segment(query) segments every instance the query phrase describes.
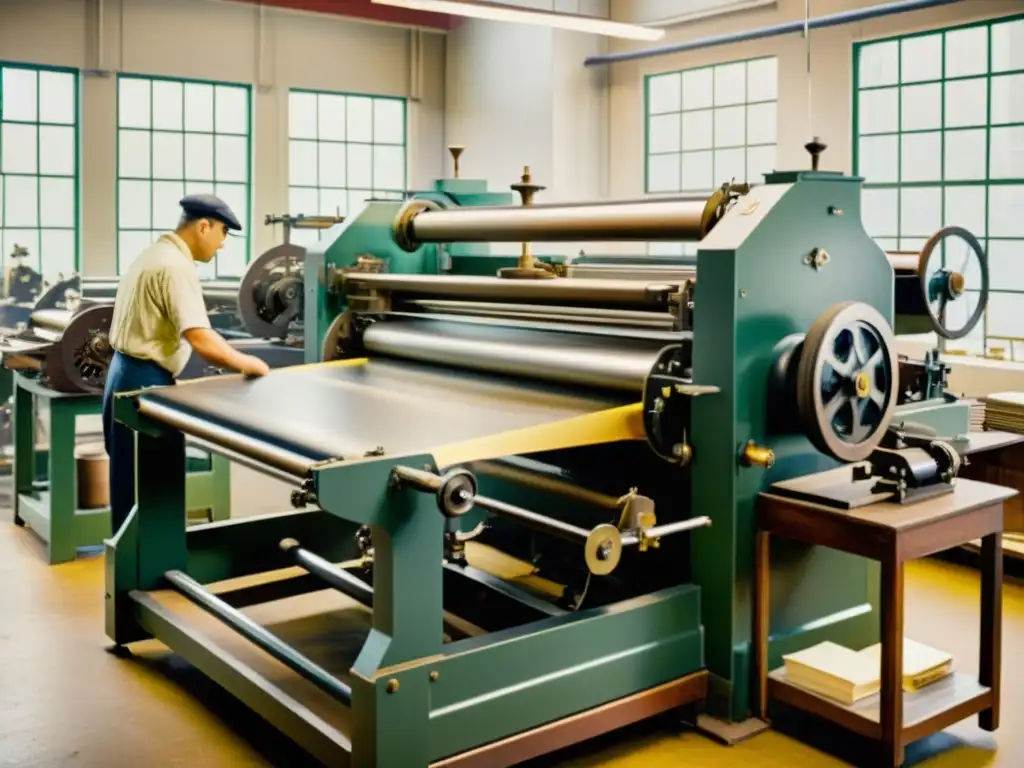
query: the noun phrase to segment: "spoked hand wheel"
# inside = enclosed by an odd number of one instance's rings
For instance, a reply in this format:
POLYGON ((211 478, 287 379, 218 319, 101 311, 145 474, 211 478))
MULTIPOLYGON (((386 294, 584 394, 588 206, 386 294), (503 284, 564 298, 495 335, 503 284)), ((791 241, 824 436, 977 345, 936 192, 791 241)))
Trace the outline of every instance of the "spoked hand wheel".
POLYGON ((983 316, 989 298, 989 273, 986 255, 979 241, 970 231, 958 226, 948 226, 941 229, 929 238, 920 252, 918 267, 922 294, 934 331, 946 339, 959 339, 970 333, 983 316))
POLYGON ((841 461, 855 462, 867 459, 886 434, 898 396, 898 363, 892 330, 883 316, 871 306, 858 302, 846 302, 832 305, 812 325, 804 340, 797 371, 797 399, 798 411, 807 436, 818 450, 841 461))

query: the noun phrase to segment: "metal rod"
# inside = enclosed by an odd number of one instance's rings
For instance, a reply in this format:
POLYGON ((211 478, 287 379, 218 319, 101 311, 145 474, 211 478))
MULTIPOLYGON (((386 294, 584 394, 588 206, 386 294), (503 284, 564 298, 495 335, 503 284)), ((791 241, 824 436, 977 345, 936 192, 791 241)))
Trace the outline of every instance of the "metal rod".
POLYGON ((476 276, 416 275, 407 274, 350 272, 344 275, 346 290, 351 294, 355 287, 397 294, 412 294, 416 299, 465 297, 474 300, 532 301, 537 303, 584 304, 645 307, 667 310, 670 296, 680 290, 680 283, 675 281, 655 282, 637 280, 571 279, 518 280, 476 276))
POLYGON ((666 313, 575 307, 563 307, 528 304, 515 304, 442 300, 418 299, 406 303, 433 312, 445 312, 487 317, 497 317, 538 321, 563 321, 583 324, 620 325, 635 327, 671 329, 674 323, 673 315, 666 313))
POLYGON ((495 499, 478 495, 474 499, 475 506, 503 517, 513 519, 534 530, 552 535, 582 546, 586 543, 590 535, 589 530, 495 499))
POLYGON ((712 522, 710 516, 701 516, 690 519, 656 526, 644 531, 642 535, 635 533, 625 533, 622 537, 622 547, 638 545, 642 539, 657 539, 702 527, 711 526, 712 522))
POLYGON ((544 334, 548 340, 515 334, 515 328, 503 337, 487 337, 475 332, 471 324, 462 329, 449 329, 443 334, 436 332, 437 325, 431 322, 379 321, 369 326, 363 333, 362 346, 369 353, 519 377, 636 393, 640 392, 662 346, 658 343, 641 344, 639 339, 594 338, 576 334, 544 334))
POLYGON ((210 441, 201 438, 190 436, 186 443, 223 457, 234 463, 241 465, 288 484, 297 487, 302 487, 302 478, 260 462, 251 457, 210 441))
POLYGON ((952 4, 961 0, 900 0, 893 2, 839 12, 807 20, 802 19, 740 32, 713 36, 651 48, 587 57, 584 62, 585 67, 653 57, 783 35, 799 33, 809 30, 860 22, 865 20, 952 4))
POLYGON ((292 561, 297 565, 326 583, 333 588, 366 606, 373 606, 373 588, 359 579, 321 557, 301 547, 297 540, 290 538, 286 538, 279 543, 280 549, 289 555, 292 561))
POLYGON ((651 200, 643 202, 596 205, 542 205, 495 207, 466 207, 440 211, 426 210, 399 221, 399 226, 404 226, 407 240, 414 243, 447 242, 598 241, 602 240, 633 241, 667 240, 676 241, 698 241, 703 237, 704 202, 651 200))
POLYGON ((307 477, 314 460, 281 448, 252 440, 234 431, 155 401, 142 394, 136 398, 136 406, 139 414, 166 424, 184 433, 206 441, 212 446, 218 445, 243 456, 247 456, 255 462, 249 465, 261 470, 263 464, 300 479, 307 477))
POLYGON ((211 593, 184 572, 173 570, 165 573, 165 578, 180 592, 202 608, 223 621, 279 661, 342 703, 351 706, 351 688, 242 613, 211 593))

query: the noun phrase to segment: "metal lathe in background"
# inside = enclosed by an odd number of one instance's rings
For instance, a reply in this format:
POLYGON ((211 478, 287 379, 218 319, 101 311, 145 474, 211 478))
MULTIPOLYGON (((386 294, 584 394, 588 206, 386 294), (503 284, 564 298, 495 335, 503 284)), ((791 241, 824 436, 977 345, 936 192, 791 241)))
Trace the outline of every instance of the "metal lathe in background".
MULTIPOLYGON (((892 330, 896 289, 892 260, 866 235, 859 216, 862 180, 816 169, 821 146, 811 143, 814 170, 772 173, 757 187, 725 185, 706 199, 535 205, 529 177, 515 186, 525 205, 459 206, 453 195, 423 194, 402 202, 371 201, 304 254, 304 339, 309 365, 275 371, 258 381, 229 376, 118 397, 117 417, 138 432, 139 507, 107 544, 107 633, 118 645, 158 637, 327 764, 403 768, 509 765, 669 709, 702 708, 708 725, 750 717, 754 510, 761 491, 802 494, 829 506, 952 494, 961 459, 953 443, 904 429, 896 417, 902 386, 892 330), (186 436, 235 461, 293 484, 295 511, 185 530, 180 445, 186 436), (571 267, 533 257, 530 241, 699 241, 696 274, 603 278, 571 277, 571 267), (519 258, 474 255, 474 243, 523 242, 519 258), (819 472, 845 464, 857 467, 849 482, 822 488, 819 472)), ((770 659, 826 638, 863 648, 878 637, 877 565, 835 550, 790 546, 773 553, 771 621, 770 659)), ((944 271, 949 302, 963 281, 944 271)))

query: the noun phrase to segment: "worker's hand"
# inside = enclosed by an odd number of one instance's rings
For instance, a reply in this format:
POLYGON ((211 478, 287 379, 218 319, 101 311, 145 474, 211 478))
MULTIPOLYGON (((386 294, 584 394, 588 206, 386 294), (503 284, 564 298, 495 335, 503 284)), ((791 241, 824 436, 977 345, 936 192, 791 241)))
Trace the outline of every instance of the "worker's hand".
POLYGON ((269 373, 270 369, 267 363, 263 360, 255 356, 249 355, 244 355, 243 363, 239 370, 247 377, 258 377, 263 376, 269 373))

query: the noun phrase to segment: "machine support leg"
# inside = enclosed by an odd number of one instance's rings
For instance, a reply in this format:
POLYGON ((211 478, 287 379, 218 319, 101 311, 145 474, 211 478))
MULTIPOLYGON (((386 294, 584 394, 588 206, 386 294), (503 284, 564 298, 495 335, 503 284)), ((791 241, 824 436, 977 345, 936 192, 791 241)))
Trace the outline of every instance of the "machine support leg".
POLYGON ((181 571, 170 571, 165 574, 166 579, 180 592, 201 607, 227 624, 271 655, 333 697, 351 707, 351 688, 298 652, 261 626, 217 597, 208 592, 203 586, 181 571))
POLYGON ((77 494, 75 449, 77 416, 73 401, 54 398, 49 402, 49 457, 50 531, 47 544, 50 564, 70 561, 76 559, 78 539, 76 521, 77 505, 77 494))
POLYGON ((35 449, 36 429, 35 399, 30 391, 19 385, 15 377, 14 388, 13 438, 14 445, 13 496, 14 523, 20 526, 24 525, 24 520, 19 513, 20 495, 32 493, 36 475, 36 453, 35 449))
POLYGON ((333 588, 366 606, 373 607, 373 588, 361 580, 317 555, 302 548, 297 540, 288 538, 280 541, 280 548, 290 556, 295 564, 322 580, 333 588))

